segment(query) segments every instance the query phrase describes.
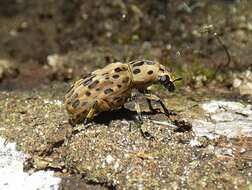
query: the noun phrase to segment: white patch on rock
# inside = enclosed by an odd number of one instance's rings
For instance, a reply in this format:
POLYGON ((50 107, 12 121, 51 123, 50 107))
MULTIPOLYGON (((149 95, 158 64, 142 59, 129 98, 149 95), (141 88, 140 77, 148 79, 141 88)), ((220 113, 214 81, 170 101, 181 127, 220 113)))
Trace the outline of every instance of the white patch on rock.
POLYGON ((233 150, 234 149, 230 148, 222 147, 224 148, 216 147, 214 153, 215 151, 215 155, 218 156, 229 156, 233 157, 234 156, 233 154, 233 150))
POLYGON ((9 190, 17 190, 15 189, 22 190, 57 190, 61 179, 52 175, 55 173, 52 171, 40 171, 30 174, 23 172, 23 163, 27 155, 21 152, 16 151, 16 147, 15 143, 9 143, 5 144, 5 140, 0 137, 0 189, 9 190))
POLYGON ((239 110, 244 109, 245 106, 242 104, 238 102, 224 101, 218 101, 212 100, 212 101, 205 103, 202 105, 203 110, 207 112, 208 113, 212 113, 221 112, 227 110, 239 110))
POLYGON ((221 113, 216 113, 212 115, 210 115, 211 120, 217 122, 226 122, 233 121, 242 120, 245 118, 243 117, 245 116, 234 113, 230 112, 219 112, 221 113))
POLYGON ((190 144, 189 142, 190 146, 194 147, 195 146, 200 146, 202 144, 196 139, 191 139, 190 144))
POLYGON ((203 110, 206 112, 207 120, 195 120, 192 122, 193 130, 197 136, 205 136, 209 138, 209 139, 213 139, 219 137, 219 135, 223 135, 231 138, 235 138, 244 136, 248 137, 252 137, 252 105, 245 105, 241 103, 237 102, 221 101, 211 101, 202 105, 203 110))
POLYGON ((219 136, 215 131, 215 125, 213 123, 202 120, 194 120, 192 123, 192 128, 194 132, 196 135, 197 136, 205 136, 210 139, 214 139, 219 137, 219 136))
POLYGON ((117 160, 114 165, 113 169, 116 171, 117 171, 120 166, 119 161, 120 160, 117 160))

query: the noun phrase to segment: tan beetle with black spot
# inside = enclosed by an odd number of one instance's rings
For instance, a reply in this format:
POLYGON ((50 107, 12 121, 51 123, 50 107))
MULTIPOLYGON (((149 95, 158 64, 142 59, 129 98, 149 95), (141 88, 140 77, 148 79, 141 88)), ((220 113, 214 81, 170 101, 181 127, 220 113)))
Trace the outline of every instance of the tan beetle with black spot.
MULTIPOLYGON (((162 65, 154 61, 142 60, 138 60, 127 63, 118 62, 109 64, 102 69, 98 69, 87 76, 83 79, 81 79, 74 83, 65 96, 65 105, 70 117, 70 122, 73 124, 78 123, 84 120, 84 124, 93 119, 94 116, 104 111, 108 111, 122 107, 127 100, 132 97, 132 90, 135 89, 146 92, 147 87, 154 83, 159 82, 170 91, 175 91, 175 86, 172 80, 170 72, 162 65)), ((169 113, 162 100, 156 96, 145 93, 145 97, 147 98, 149 105, 152 111, 153 109, 149 101, 154 100, 160 102, 161 105, 166 113, 169 113)), ((135 107, 138 114, 138 118, 142 121, 140 108, 138 103, 135 103, 135 107)))

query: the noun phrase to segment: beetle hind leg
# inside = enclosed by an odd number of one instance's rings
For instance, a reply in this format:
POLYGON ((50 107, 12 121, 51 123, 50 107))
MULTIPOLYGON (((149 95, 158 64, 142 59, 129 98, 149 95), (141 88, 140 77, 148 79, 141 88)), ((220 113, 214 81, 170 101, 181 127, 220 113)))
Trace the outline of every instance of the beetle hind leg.
POLYGON ((84 120, 83 124, 85 125, 89 123, 94 117, 96 110, 97 104, 98 104, 96 100, 93 105, 88 112, 88 113, 85 119, 84 120))

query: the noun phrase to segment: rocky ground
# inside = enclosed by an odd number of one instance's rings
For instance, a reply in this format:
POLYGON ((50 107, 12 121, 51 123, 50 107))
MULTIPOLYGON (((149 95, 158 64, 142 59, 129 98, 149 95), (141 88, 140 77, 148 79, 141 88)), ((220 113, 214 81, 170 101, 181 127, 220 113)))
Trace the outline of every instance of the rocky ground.
POLYGON ((10 142, 16 142, 18 149, 29 154, 23 168, 30 173, 42 170, 51 170, 62 179, 60 189, 207 189, 252 189, 251 175, 252 169, 252 76, 251 69, 252 17, 250 13, 252 8, 250 1, 162 1, 158 3, 150 1, 107 1, 86 1, 82 0, 64 1, 49 0, 41 1, 13 1, 4 1, 4 6, 0 6, 0 51, 0 135, 10 142), (165 105, 176 114, 167 117, 157 103, 153 102, 154 107, 160 108, 160 113, 151 113, 144 99, 139 98, 145 122, 140 126, 135 119, 136 114, 131 101, 126 104, 126 108, 100 114, 90 126, 80 124, 73 128, 68 122, 68 118, 63 102, 63 97, 71 82, 92 71, 114 61, 129 61, 137 58, 154 59, 171 68, 174 75, 184 79, 177 83, 177 90, 173 93, 169 93, 156 84, 151 91, 164 99, 165 105))

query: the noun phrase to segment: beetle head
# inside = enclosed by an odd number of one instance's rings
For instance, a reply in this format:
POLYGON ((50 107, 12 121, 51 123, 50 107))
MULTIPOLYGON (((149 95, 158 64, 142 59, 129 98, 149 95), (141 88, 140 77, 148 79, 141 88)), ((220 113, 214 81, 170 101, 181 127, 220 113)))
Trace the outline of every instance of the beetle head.
POLYGON ((162 85, 167 89, 169 89, 167 90, 171 92, 175 91, 176 88, 175 87, 174 83, 170 80, 170 76, 168 75, 163 75, 161 76, 160 76, 159 80, 162 85))
POLYGON ((159 82, 169 91, 171 92, 175 91, 176 88, 174 82, 182 79, 183 78, 178 78, 174 80, 172 80, 171 73, 162 65, 160 65, 160 68, 158 78, 159 82))

